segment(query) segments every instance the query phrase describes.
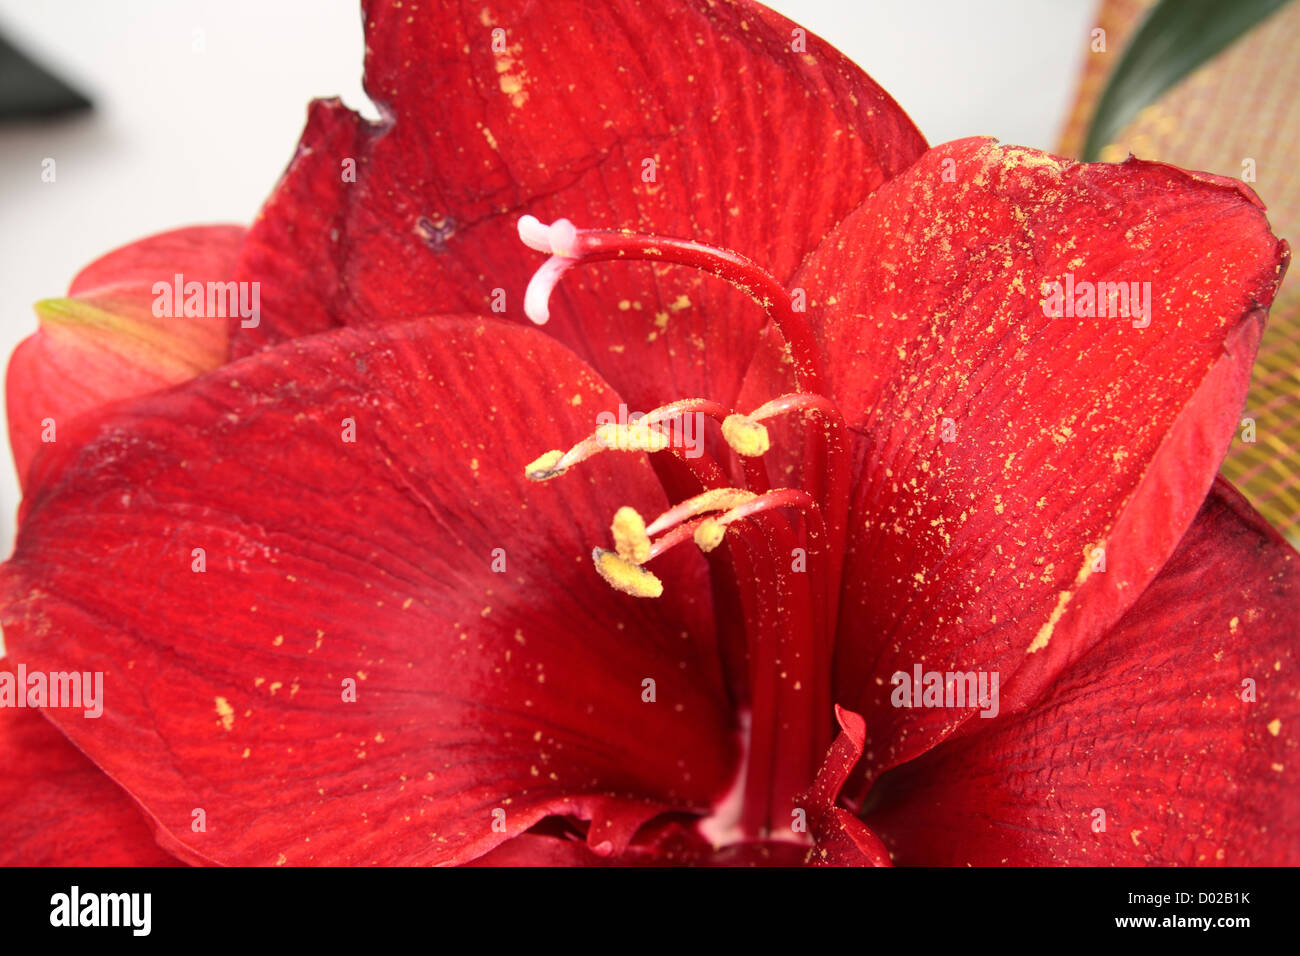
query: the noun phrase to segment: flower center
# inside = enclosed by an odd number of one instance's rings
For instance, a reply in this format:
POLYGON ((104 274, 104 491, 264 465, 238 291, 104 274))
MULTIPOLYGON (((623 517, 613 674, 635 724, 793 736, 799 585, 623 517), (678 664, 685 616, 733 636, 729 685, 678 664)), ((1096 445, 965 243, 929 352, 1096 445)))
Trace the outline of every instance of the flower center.
POLYGON ((692 542, 709 561, 722 667, 734 705, 744 759, 733 791, 701 828, 715 842, 762 839, 804 840, 791 824, 833 738, 834 722, 830 684, 849 495, 848 444, 844 421, 836 405, 822 393, 822 374, 816 340, 789 293, 773 277, 743 256, 693 241, 613 231, 579 229, 563 218, 548 226, 527 215, 518 224, 524 244, 551 255, 531 279, 525 297, 525 313, 538 325, 548 321, 550 296, 563 275, 578 264, 612 260, 646 260, 690 266, 726 280, 756 300, 781 334, 794 370, 797 393, 778 396, 746 414, 709 399, 679 399, 663 405, 625 425, 602 425, 567 451, 549 450, 525 468, 528 479, 539 481, 553 479, 596 454, 608 451, 650 453, 666 488, 692 492, 648 522, 630 505, 618 509, 611 523, 612 548, 593 548, 594 569, 613 589, 638 598, 661 597, 665 584, 647 565, 672 548, 692 542), (686 455, 671 439, 671 423, 689 413, 711 418, 741 465, 735 475, 707 454, 686 455), (773 445, 767 422, 790 415, 804 425, 798 481, 773 488, 765 461, 773 445))

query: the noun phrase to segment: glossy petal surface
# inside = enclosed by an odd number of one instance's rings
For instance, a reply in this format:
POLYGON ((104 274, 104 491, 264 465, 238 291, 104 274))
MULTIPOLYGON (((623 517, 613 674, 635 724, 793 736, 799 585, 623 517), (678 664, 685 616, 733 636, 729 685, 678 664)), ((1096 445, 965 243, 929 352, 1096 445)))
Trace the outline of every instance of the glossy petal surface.
POLYGON ((621 848, 642 820, 663 809, 704 812, 734 774, 734 741, 717 674, 707 611, 685 587, 656 602, 633 601, 603 585, 589 564, 592 545, 607 543, 611 513, 623 502, 652 506, 663 495, 642 455, 606 455, 547 485, 526 482, 523 466, 540 452, 581 438, 599 409, 617 407, 617 396, 588 368, 540 332, 498 322, 443 318, 300 339, 84 422, 61 453, 41 457, 38 488, 3 576, 6 641, 31 668, 104 670, 106 705, 99 721, 50 717, 155 816, 187 859, 229 863, 464 862, 554 813, 594 820, 588 842, 600 854, 621 848), (194 807, 207 811, 206 833, 188 829, 194 807), (656 681, 656 702, 641 699, 646 679, 656 681))

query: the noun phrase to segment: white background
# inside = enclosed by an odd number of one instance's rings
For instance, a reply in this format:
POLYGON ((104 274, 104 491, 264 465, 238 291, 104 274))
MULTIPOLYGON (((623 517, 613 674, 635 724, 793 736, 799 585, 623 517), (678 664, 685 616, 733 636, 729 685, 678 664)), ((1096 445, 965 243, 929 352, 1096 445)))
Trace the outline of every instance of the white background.
MULTIPOLYGON (((336 95, 373 116, 360 84, 363 41, 358 2, 343 0, 0 0, 0 27, 11 40, 88 93, 97 104, 94 113, 57 124, 0 126, 0 356, 37 328, 30 304, 63 293, 74 273, 99 255, 136 238, 184 224, 251 221, 293 152, 311 97, 336 95), (56 158, 57 182, 41 182, 41 160, 56 158)), ((1092 28, 1093 0, 779 0, 770 5, 826 39, 856 61, 897 99, 932 144, 979 133, 1051 150, 1064 121, 1092 28)), ((0 555, 10 551, 19 493, 5 434, 0 465, 0 555)))

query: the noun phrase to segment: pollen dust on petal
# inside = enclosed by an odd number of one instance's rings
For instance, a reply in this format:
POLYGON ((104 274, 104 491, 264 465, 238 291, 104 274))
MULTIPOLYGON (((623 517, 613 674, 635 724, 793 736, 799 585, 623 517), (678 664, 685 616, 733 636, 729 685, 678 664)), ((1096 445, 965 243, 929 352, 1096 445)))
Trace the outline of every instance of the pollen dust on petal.
POLYGON ((229 731, 233 728, 234 718, 234 710, 226 698, 219 696, 215 698, 215 708, 224 730, 229 731))
MULTIPOLYGON (((1051 640, 1055 627, 1063 615, 1074 595, 1090 576, 1093 569, 1092 559, 1087 557, 1071 588, 1061 591, 1059 595, 1057 604, 1027 650, 1026 654, 1032 654, 1046 647, 1051 640)), ((1091 553, 1092 549, 1086 549, 1086 553, 1091 553)), ((1098 546, 1105 547, 1104 542, 1098 546)))
POLYGON ((495 66, 498 76, 498 84, 501 92, 508 97, 512 106, 516 108, 522 107, 528 100, 527 86, 529 78, 523 66, 517 62, 514 55, 520 51, 516 45, 510 52, 497 54, 495 66))

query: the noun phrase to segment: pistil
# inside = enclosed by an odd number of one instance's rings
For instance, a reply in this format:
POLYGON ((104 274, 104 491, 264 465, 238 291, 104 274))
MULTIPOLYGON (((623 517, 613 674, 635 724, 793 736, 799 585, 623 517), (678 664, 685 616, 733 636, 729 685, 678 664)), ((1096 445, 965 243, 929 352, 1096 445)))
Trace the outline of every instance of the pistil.
POLYGON ((795 311, 791 296, 776 279, 752 261, 731 251, 688 240, 644 235, 626 231, 578 229, 565 218, 547 226, 532 216, 523 216, 518 224, 521 240, 535 250, 550 252, 552 257, 534 275, 525 293, 525 313, 538 325, 549 321, 549 299, 560 278, 576 263, 615 260, 669 262, 689 266, 724 279, 756 301, 781 332, 791 353, 797 382, 801 391, 819 393, 823 391, 817 343, 802 313, 795 311))
POLYGON ((620 507, 611 520, 612 549, 596 547, 591 555, 597 571, 610 586, 633 597, 658 598, 664 591, 663 581, 646 567, 670 549, 691 541, 709 557, 716 607, 742 620, 717 622, 721 661, 744 732, 746 759, 730 802, 705 824, 713 839, 801 839, 789 828, 793 800, 808 789, 834 734, 829 684, 849 499, 848 434, 837 406, 823 395, 818 346, 803 314, 794 309, 792 297, 774 278, 744 256, 693 241, 616 231, 579 229, 563 218, 548 226, 528 215, 519 221, 519 235, 526 245, 551 256, 529 282, 524 311, 538 325, 549 320, 549 298, 563 275, 577 264, 623 259, 683 264, 725 279, 756 301, 783 335, 800 392, 771 399, 746 415, 704 398, 673 401, 627 423, 602 424, 566 452, 551 450, 526 467, 530 480, 546 480, 603 451, 674 452, 667 464, 687 467, 701 491, 693 494, 678 472, 655 465, 666 488, 687 496, 648 522, 631 506, 620 507), (736 453, 745 481, 729 480, 711 457, 687 458, 672 444, 666 421, 686 414, 703 414, 719 423, 722 440, 736 453), (767 422, 792 411, 802 421, 816 415, 822 426, 805 430, 800 487, 770 488, 765 458, 773 444, 767 422))

